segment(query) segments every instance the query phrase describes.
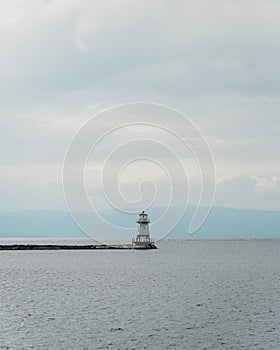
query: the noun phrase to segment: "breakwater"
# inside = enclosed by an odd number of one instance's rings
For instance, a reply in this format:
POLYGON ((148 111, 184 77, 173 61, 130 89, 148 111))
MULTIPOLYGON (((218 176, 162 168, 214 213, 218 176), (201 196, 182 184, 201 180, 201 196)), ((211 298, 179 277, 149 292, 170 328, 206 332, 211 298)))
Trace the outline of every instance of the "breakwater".
POLYGON ((157 249, 154 243, 152 243, 145 245, 123 244, 112 245, 108 244, 86 245, 72 245, 38 244, 10 244, 0 245, 0 250, 112 250, 116 249, 123 250, 140 250, 157 249))

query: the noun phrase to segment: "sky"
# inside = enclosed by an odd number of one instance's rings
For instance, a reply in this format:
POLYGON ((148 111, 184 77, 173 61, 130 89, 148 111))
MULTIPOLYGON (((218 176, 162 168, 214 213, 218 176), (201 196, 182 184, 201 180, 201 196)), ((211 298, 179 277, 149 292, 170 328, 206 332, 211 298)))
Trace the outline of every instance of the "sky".
MULTIPOLYGON (((280 129, 280 43, 279 1, 266 0, 160 1, 138 1, 44 0, 1 0, 0 5, 0 133, 0 211, 45 210, 66 210, 62 185, 62 169, 66 150, 73 136, 90 117, 115 105, 140 101, 166 105, 179 111, 190 118, 205 137, 211 148, 216 168, 216 193, 214 205, 244 209, 280 210, 280 145, 279 141, 280 129)), ((120 182, 129 193, 147 173, 158 182, 160 198, 165 196, 166 181, 160 169, 146 162, 134 164, 123 172, 120 182)), ((99 176, 100 162, 112 141, 107 140, 89 168, 99 176)), ((95 186, 94 173, 89 188, 95 198, 102 196, 102 188, 95 186)), ((153 130, 138 129, 131 131, 136 135, 146 135, 153 130)), ((113 160, 117 163, 122 162, 122 154, 113 160)), ((179 157, 190 158, 183 150, 179 157)), ((167 156, 159 152, 157 160, 167 156)), ((115 142, 121 136, 115 135, 115 142)))

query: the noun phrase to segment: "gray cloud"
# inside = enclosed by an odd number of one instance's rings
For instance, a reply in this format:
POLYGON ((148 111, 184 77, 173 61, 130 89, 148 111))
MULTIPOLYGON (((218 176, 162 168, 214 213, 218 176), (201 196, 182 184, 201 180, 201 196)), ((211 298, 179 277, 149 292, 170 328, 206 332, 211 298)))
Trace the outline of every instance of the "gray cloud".
POLYGON ((237 1, 233 4, 217 1, 208 4, 202 1, 191 1, 157 2, 152 5, 146 1, 138 2, 121 1, 117 4, 111 1, 105 5, 94 1, 83 1, 78 3, 62 1, 41 2, 31 1, 29 6, 22 7, 19 2, 8 10, 2 12, 3 25, 1 39, 3 47, 1 58, 2 75, 9 93, 19 94, 26 93, 52 94, 72 90, 81 90, 107 86, 117 88, 146 88, 147 86, 164 91, 171 95, 179 93, 196 94, 206 94, 215 92, 240 91, 254 93, 273 93, 279 85, 279 59, 280 51, 278 47, 279 20, 275 14, 279 12, 279 4, 275 1, 237 1), (7 80, 11 85, 7 86, 7 80))
MULTIPOLYGON (((39 205, 36 195, 27 207, 50 206, 61 186, 59 175, 66 147, 75 131, 94 113, 113 104, 137 100, 157 102, 173 106, 192 117, 210 142, 217 165, 218 202, 227 205, 255 207, 256 202, 269 197, 276 191, 274 181, 280 174, 279 147, 280 118, 279 73, 280 50, 279 46, 280 24, 278 17, 280 6, 278 1, 251 0, 230 2, 217 0, 209 2, 201 1, 117 1, 102 2, 85 0, 77 2, 69 0, 38 1, 30 0, 24 2, 18 1, 2 1, 0 7, 0 75, 1 103, 0 108, 2 189, 6 194, 8 185, 15 202, 20 187, 26 185, 28 189, 22 198, 41 189, 44 200, 39 205), (259 183, 272 183, 258 190, 251 185, 259 183), (243 190, 239 197, 231 196, 239 185, 243 190), (42 177, 46 179, 43 187, 42 177)), ((263 208, 277 206, 276 199, 271 202, 263 200, 263 208)), ((1 207, 5 207, 7 195, 3 195, 1 207)))

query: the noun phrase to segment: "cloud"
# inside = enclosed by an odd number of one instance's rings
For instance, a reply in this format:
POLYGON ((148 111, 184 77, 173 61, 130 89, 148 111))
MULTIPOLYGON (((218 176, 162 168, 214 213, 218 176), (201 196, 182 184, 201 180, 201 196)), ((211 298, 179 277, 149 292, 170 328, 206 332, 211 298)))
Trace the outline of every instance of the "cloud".
POLYGON ((262 177, 239 175, 234 175, 236 176, 223 177, 217 180, 216 205, 221 206, 229 206, 248 209, 252 208, 266 210, 280 210, 279 198, 280 194, 280 176, 262 177))
POLYGON ((256 182, 256 184, 254 188, 256 192, 265 193, 270 194, 276 197, 279 197, 280 193, 280 177, 278 176, 273 176, 270 178, 264 177, 266 178, 253 177, 253 178, 256 182))
MULTIPOLYGON (((0 124, 1 130, 0 149, 2 176, 2 188, 9 187, 14 199, 25 182, 29 193, 36 193, 40 187, 47 189, 42 196, 50 199, 60 185, 59 177, 51 175, 61 169, 65 151, 74 133, 88 118, 103 108, 124 102, 139 101, 157 102, 173 106, 192 118, 207 137, 216 161, 219 192, 217 201, 226 205, 261 207, 279 207, 273 192, 278 193, 279 159, 279 143, 280 123, 279 118, 280 98, 279 94, 280 24, 278 18, 280 3, 273 0, 239 1, 182 1, 176 0, 171 2, 125 1, 55 0, 49 1, 28 0, 24 2, 18 1, 0 1, 0 87, 2 96, 0 107, 0 124), (47 178, 46 185, 41 180, 44 173, 47 178), (36 167, 43 167, 40 173, 36 167)), ((103 158, 106 148, 99 152, 98 160, 103 158)), ((30 205, 36 207, 38 203, 36 195, 30 205)), ((112 142, 119 142, 120 134, 112 142)), ((3 208, 6 199, 3 195, 3 208)))
POLYGON ((208 4, 203 1, 178 1, 152 4, 146 1, 111 1, 104 3, 97 1, 30 1, 24 6, 18 0, 9 5, 4 1, 2 7, 2 34, 0 40, 2 51, 0 65, 1 73, 11 84, 7 91, 19 95, 24 91, 27 98, 31 90, 37 93, 40 99, 47 94, 59 93, 66 91, 108 87, 141 89, 149 87, 173 95, 184 92, 196 95, 234 91, 241 91, 245 93, 274 93, 279 86, 279 58, 280 52, 278 44, 280 25, 276 14, 279 10, 279 3, 272 1, 243 2, 239 1, 230 4, 217 0, 208 4))
POLYGON ((12 211, 30 210, 35 208, 40 210, 43 209, 49 209, 56 210, 65 208, 61 180, 61 168, 60 164, 53 164, 49 162, 45 164, 18 164, 0 165, 0 189, 1 193, 0 206, 0 210, 5 212, 12 211))

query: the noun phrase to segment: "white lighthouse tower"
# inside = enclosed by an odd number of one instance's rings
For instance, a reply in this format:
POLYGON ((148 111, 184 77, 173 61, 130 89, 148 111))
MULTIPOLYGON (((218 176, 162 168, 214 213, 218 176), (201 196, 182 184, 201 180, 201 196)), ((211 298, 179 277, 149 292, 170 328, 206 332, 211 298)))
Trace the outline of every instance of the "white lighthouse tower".
POLYGON ((145 247, 146 246, 150 246, 154 245, 154 238, 153 240, 150 236, 149 225, 150 221, 147 214, 143 211, 139 215, 139 217, 137 222, 138 226, 138 232, 136 238, 134 238, 132 239, 132 243, 137 245, 145 247))

